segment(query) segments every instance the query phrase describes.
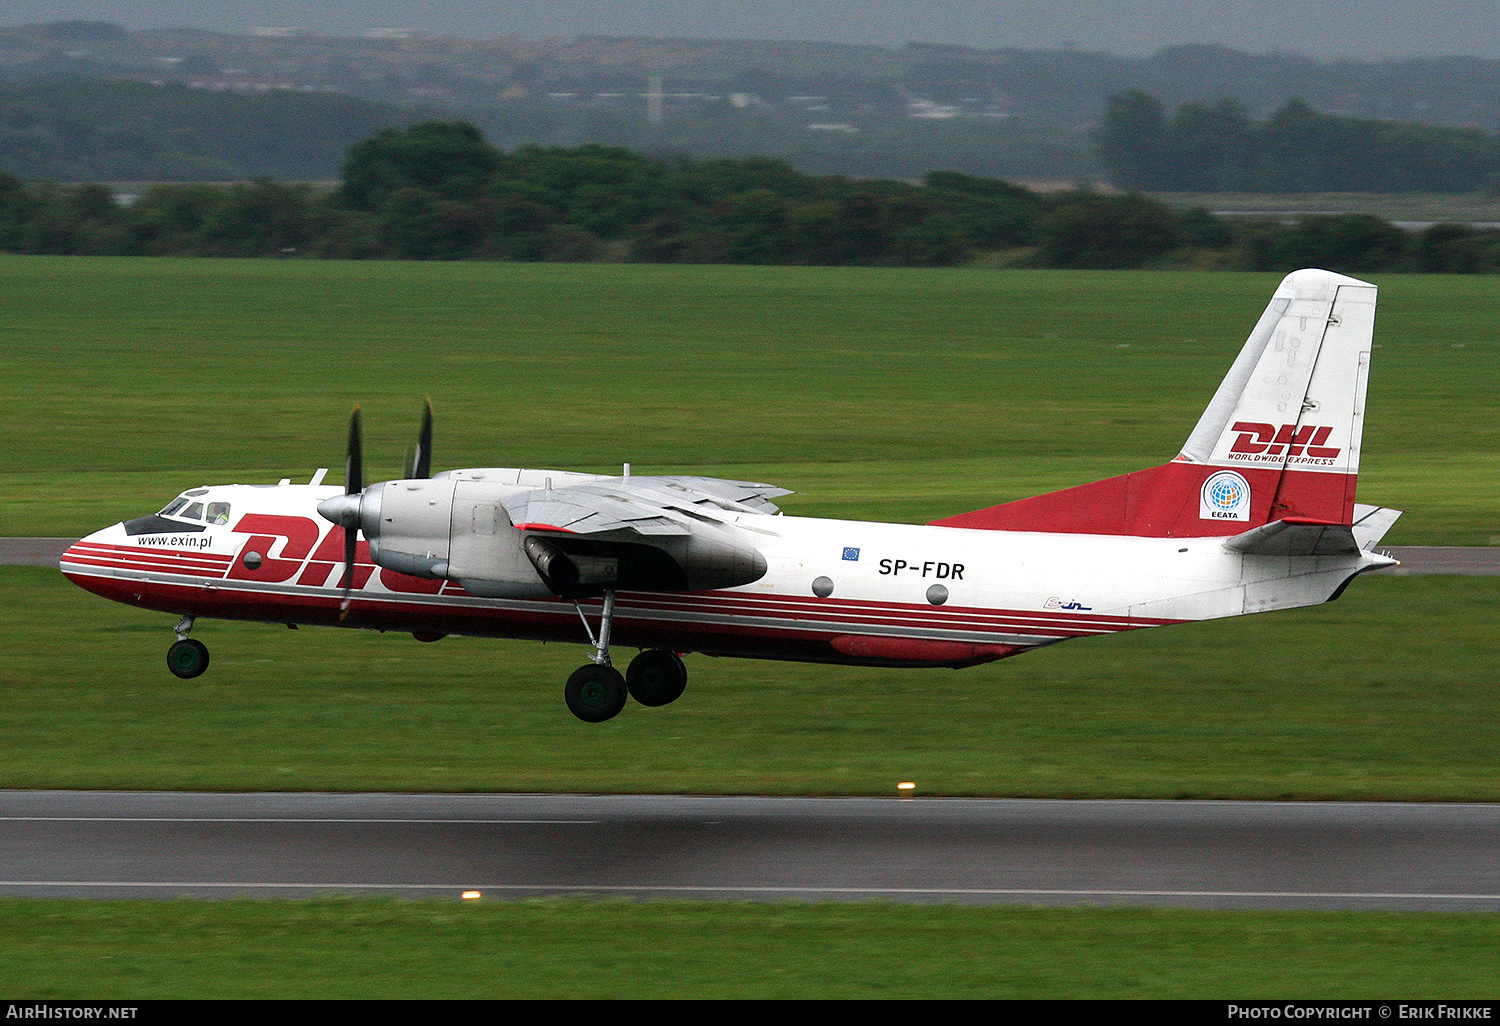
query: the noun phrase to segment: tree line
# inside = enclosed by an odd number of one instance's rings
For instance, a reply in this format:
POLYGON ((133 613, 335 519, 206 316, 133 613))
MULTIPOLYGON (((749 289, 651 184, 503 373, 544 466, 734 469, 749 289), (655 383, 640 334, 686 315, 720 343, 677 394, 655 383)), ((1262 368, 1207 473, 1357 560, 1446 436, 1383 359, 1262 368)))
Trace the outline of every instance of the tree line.
POLYGON ((1137 89, 1111 96, 1097 133, 1100 160, 1111 170, 1111 180, 1122 187, 1154 191, 1286 193, 1321 192, 1420 192, 1461 193, 1500 189, 1500 138, 1475 130, 1322 114, 1300 100, 1288 101, 1263 121, 1253 121, 1239 102, 1225 98, 1213 106, 1185 102, 1170 118, 1160 100, 1137 89))
POLYGON ((123 203, 107 185, 57 186, 0 175, 0 250, 14 253, 667 262, 830 265, 940 266, 971 262, 1078 268, 1187 267, 1269 270, 1316 266, 1347 272, 1406 270, 1454 272, 1500 271, 1500 232, 1452 224, 1411 233, 1371 215, 1307 216, 1294 221, 1219 218, 1201 209, 1179 211, 1138 194, 1109 195, 1083 190, 1040 195, 1007 182, 950 172, 929 172, 920 183, 808 175, 766 158, 666 159, 605 146, 493 148, 473 126, 460 122, 427 122, 382 131, 350 148, 336 189, 262 179, 231 185, 158 185, 123 203))
POLYGON ((350 146, 380 129, 422 120, 415 112, 339 94, 277 90, 251 94, 145 83, 72 78, 0 87, 0 170, 23 178, 76 182, 105 181, 236 181, 260 175, 305 180, 333 178, 350 146))

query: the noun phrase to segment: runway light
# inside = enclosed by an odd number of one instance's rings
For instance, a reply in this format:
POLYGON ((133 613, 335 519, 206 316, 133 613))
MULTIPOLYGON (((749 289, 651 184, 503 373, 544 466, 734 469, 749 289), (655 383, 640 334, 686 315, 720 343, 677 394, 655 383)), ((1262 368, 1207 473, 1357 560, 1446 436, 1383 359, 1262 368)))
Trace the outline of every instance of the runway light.
POLYGON ((465 900, 472 900, 481 898, 481 891, 476 890, 463 891, 461 897, 465 900))
POLYGON ((897 784, 898 790, 904 790, 902 791, 914 790, 916 786, 915 782, 908 781, 904 781, 897 784))

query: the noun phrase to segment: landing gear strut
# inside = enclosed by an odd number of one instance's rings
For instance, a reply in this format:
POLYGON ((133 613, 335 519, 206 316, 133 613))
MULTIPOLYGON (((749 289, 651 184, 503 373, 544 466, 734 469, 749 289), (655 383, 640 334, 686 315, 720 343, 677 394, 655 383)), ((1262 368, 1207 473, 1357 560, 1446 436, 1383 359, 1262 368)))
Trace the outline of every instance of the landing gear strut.
POLYGON ((615 602, 615 591, 610 589, 605 591, 599 634, 596 638, 579 604, 574 603, 591 641, 596 646, 593 662, 578 669, 569 678, 565 688, 565 700, 570 711, 585 722, 602 722, 615 716, 623 709, 627 695, 625 679, 611 664, 609 653, 609 641, 615 602))
POLYGON ((664 706, 683 695, 687 679, 686 667, 676 653, 666 649, 644 650, 632 660, 624 677, 611 665, 609 642, 615 605, 615 594, 612 589, 605 591, 599 632, 596 636, 580 605, 574 603, 595 651, 592 663, 579 668, 570 676, 565 689, 566 702, 572 714, 587 722, 602 722, 616 716, 623 708, 628 695, 644 706, 664 706))
POLYGON ((178 640, 169 647, 167 655, 167 666, 174 675, 183 679, 190 679, 199 676, 207 669, 210 659, 207 647, 201 642, 187 638, 195 619, 191 616, 185 616, 174 629, 178 640))

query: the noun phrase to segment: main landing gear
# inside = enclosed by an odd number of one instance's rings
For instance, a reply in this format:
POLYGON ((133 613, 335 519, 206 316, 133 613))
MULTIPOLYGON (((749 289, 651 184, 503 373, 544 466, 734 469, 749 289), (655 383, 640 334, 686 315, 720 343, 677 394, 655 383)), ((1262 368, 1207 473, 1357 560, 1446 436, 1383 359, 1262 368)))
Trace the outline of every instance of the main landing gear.
POLYGON ((570 711, 585 722, 602 722, 615 716, 623 709, 628 695, 644 706, 662 706, 676 700, 684 691, 687 680, 686 668, 677 653, 664 649, 653 649, 642 652, 632 660, 623 676, 610 664, 609 645, 615 599, 614 590, 605 590, 599 633, 597 639, 580 606, 578 610, 595 651, 593 662, 577 669, 569 678, 565 688, 565 700, 570 711))
POLYGON ((167 655, 167 666, 174 675, 183 679, 190 679, 199 676, 207 669, 210 659, 207 647, 201 642, 187 638, 195 619, 191 616, 185 616, 174 630, 178 640, 169 647, 167 655))

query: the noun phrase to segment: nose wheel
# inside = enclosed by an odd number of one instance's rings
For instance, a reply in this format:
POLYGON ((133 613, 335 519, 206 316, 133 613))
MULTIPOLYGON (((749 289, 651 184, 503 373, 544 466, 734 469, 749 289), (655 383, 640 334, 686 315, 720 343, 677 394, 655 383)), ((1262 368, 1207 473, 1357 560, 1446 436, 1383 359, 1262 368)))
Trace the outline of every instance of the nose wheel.
POLYGON ((194 618, 186 615, 174 630, 178 640, 169 647, 167 655, 167 666, 174 675, 182 679, 190 679, 199 676, 207 669, 210 659, 207 647, 201 642, 188 638, 188 634, 193 626, 194 618))

